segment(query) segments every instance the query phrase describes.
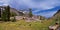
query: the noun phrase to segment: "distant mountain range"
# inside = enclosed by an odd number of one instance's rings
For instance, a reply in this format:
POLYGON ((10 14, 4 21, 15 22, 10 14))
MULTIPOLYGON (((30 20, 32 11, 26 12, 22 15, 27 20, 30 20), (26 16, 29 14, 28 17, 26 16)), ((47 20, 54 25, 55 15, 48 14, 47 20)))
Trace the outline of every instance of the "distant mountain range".
MULTIPOLYGON (((27 14, 28 12, 24 10, 18 10, 14 8, 10 8, 10 12, 13 12, 17 14, 18 15, 23 15, 24 13, 27 14)), ((55 17, 60 16, 60 10, 59 10, 52 16, 55 17)))
MULTIPOLYGON (((27 12, 25 11, 19 10, 19 11, 13 8, 10 8, 10 11, 13 12, 17 13, 17 15, 21 14, 21 13, 24 14, 23 12, 25 12, 26 15, 27 12), (20 13, 19 13, 19 12, 20 12, 20 13)), ((59 10, 51 17, 55 17, 56 18, 60 16, 60 10, 59 10)))

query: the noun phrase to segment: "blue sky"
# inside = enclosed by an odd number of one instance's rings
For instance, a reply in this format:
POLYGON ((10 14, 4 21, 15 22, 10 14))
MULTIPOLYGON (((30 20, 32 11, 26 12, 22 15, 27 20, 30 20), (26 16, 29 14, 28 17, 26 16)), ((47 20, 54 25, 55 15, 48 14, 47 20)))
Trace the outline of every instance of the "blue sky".
POLYGON ((34 15, 39 15, 47 17, 50 17, 54 15, 58 10, 59 8, 60 10, 60 0, 0 0, 0 6, 9 5, 10 5, 10 7, 20 10, 18 9, 25 9, 32 8, 32 11, 34 15))

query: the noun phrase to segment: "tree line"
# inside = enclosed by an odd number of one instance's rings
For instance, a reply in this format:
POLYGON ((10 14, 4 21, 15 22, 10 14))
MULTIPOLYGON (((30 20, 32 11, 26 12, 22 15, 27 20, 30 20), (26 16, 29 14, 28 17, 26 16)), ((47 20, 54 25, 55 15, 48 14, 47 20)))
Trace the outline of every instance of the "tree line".
POLYGON ((14 20, 11 21, 13 21, 16 21, 14 16, 15 14, 13 16, 10 11, 10 6, 9 5, 4 7, 3 7, 2 11, 0 8, 1 12, 1 15, 0 13, 1 17, 0 16, 1 20, 2 21, 6 21, 4 22, 8 21, 10 21, 12 20, 10 20, 11 14, 14 18, 14 20))
MULTIPOLYGON (((12 13, 10 11, 10 6, 9 5, 5 7, 2 7, 5 9, 2 9, 1 20, 4 21, 10 21, 10 18, 12 13)), ((33 16, 32 11, 32 9, 29 9, 29 17, 32 17, 33 16)), ((15 17, 15 13, 14 15, 11 16, 15 18, 11 21, 16 21, 15 17)))

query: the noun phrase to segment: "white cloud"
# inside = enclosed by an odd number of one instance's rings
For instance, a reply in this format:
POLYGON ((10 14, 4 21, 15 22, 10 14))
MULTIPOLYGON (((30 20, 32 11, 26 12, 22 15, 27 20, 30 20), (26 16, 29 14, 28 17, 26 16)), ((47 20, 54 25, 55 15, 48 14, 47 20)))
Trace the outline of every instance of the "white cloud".
POLYGON ((45 9, 49 9, 53 8, 59 4, 60 4, 60 2, 57 0, 47 0, 43 2, 35 3, 34 3, 30 0, 23 0, 27 5, 28 6, 32 8, 36 8, 45 9), (28 2, 27 3, 27 1, 28 1, 28 2))
POLYGON ((1 4, 3 1, 0 1, 1 4))
MULTIPOLYGON (((3 5, 6 5, 9 4, 12 7, 20 9, 22 7, 22 8, 35 8, 39 10, 34 10, 34 12, 37 12, 41 10, 53 9, 52 8, 55 8, 56 6, 60 6, 60 0, 43 0, 38 2, 38 0, 37 0, 37 2, 36 1, 32 1, 32 0, 0 0, 0 3, 4 3, 3 5)), ((46 13, 46 15, 44 15, 45 13, 42 13, 43 14, 39 13, 37 15, 40 15, 40 14, 44 16, 50 16, 51 15, 51 13, 54 14, 55 13, 55 11, 54 12, 48 12, 48 13, 46 13), (49 14, 50 13, 50 14, 49 14)))
MULTIPOLYGON (((30 8, 35 8, 45 10, 46 9, 50 9, 60 5, 60 0, 43 0, 39 2, 35 2, 31 0, 0 0, 0 2, 2 2, 6 4, 8 4, 12 6, 14 4, 15 4, 16 7, 21 8, 18 6, 22 5, 20 6, 26 6, 30 8), (15 3, 13 3, 14 1, 15 3), (10 4, 11 3, 13 4, 10 4)), ((35 0, 37 1, 39 0, 35 0)))
POLYGON ((1 4, 0 5, 4 5, 5 3, 5 5, 8 4, 9 4, 10 0, 0 0, 0 3, 3 3, 1 4))
POLYGON ((14 3, 13 2, 17 3, 16 7, 17 6, 18 8, 20 5, 29 7, 30 8, 35 8, 45 10, 46 9, 50 9, 60 5, 60 1, 58 0, 43 0, 39 2, 38 3, 31 0, 9 0, 12 1, 13 5, 14 3))
POLYGON ((8 6, 8 4, 3 4, 3 6, 8 6))

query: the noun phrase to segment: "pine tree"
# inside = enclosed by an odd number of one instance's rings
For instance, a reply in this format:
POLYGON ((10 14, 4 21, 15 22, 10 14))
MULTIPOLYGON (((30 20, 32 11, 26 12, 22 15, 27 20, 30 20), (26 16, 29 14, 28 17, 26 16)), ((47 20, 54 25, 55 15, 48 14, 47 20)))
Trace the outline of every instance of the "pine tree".
POLYGON ((0 9, 0 22, 1 20, 1 7, 0 9))
POLYGON ((7 6, 3 8, 5 9, 3 10, 2 11, 2 20, 5 21, 10 21, 10 8, 11 7, 7 6))
POLYGON ((0 19, 1 17, 1 7, 0 9, 0 19))
POLYGON ((31 17, 32 19, 33 14, 32 13, 32 9, 29 9, 29 17, 31 17))
POLYGON ((5 10, 2 9, 2 14, 1 17, 2 15, 2 19, 3 21, 7 21, 6 18, 6 7, 4 7, 5 10))
POLYGON ((7 20, 10 21, 10 6, 8 5, 6 9, 7 20))

